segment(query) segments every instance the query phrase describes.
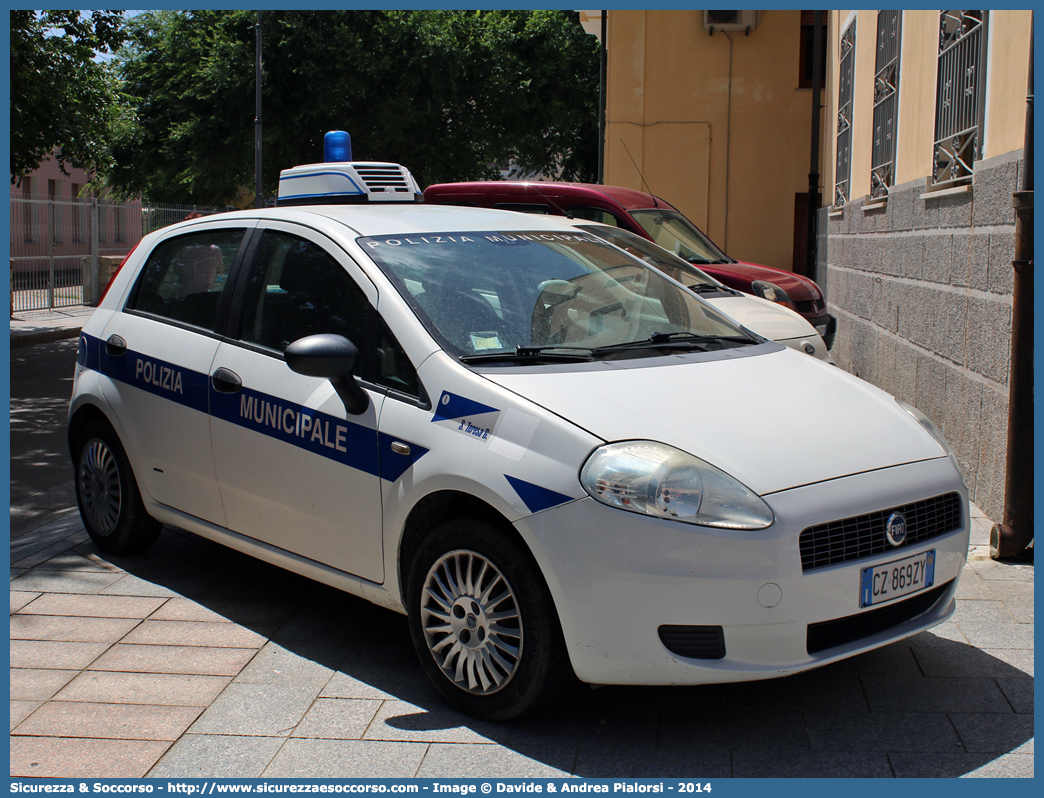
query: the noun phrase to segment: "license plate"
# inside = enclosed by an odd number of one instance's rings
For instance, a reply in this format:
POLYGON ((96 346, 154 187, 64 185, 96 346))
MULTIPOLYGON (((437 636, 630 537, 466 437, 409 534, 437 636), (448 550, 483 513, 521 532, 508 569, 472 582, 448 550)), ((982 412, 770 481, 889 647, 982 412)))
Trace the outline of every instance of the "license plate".
POLYGON ((860 606, 864 607, 881 604, 917 592, 934 584, 935 550, 931 550, 887 563, 862 569, 860 579, 860 606))

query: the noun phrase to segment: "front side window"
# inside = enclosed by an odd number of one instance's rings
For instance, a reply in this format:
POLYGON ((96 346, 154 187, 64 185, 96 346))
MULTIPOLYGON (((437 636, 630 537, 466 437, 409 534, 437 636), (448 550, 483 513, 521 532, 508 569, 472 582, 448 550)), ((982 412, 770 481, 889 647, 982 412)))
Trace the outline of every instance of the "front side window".
POLYGON ((675 336, 705 336, 742 339, 737 344, 751 343, 734 323, 644 263, 585 233, 538 232, 492 232, 365 237, 359 241, 407 300, 429 331, 451 353, 463 359, 517 353, 532 347, 582 350, 593 355, 649 341, 673 340, 675 336))
POLYGON ((266 231, 247 286, 239 339, 281 353, 292 342, 312 334, 329 333, 343 335, 362 349, 373 310, 365 295, 340 263, 320 246, 310 241, 287 233, 266 231))
POLYGON ((216 329, 221 299, 228 275, 244 237, 244 229, 223 229, 179 236, 162 242, 151 252, 127 307, 141 312, 212 331, 216 329))

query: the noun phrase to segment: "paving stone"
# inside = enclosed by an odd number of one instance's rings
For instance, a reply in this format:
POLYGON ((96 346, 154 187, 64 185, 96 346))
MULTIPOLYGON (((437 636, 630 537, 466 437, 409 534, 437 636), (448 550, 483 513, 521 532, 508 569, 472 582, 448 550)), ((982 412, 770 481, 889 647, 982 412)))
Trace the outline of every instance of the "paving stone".
POLYGON ((993 679, 972 677, 956 678, 862 677, 865 690, 871 712, 903 712, 915 707, 921 712, 1011 712, 1011 707, 993 679))
POLYGON ((890 752, 894 751, 951 752, 960 748, 961 742, 946 715, 942 713, 898 712, 838 713, 820 712, 804 714, 812 751, 869 751, 890 752))
POLYGON ((12 590, 10 593, 10 612, 13 614, 42 594, 38 592, 24 591, 18 591, 12 590))
POLYGON ((191 728, 193 734, 228 734, 264 736, 268 737, 289 736, 300 722, 319 694, 320 685, 291 685, 241 684, 232 684, 212 703, 191 728))
POLYGON ((878 752, 786 752, 743 749, 732 752, 732 776, 739 778, 779 778, 808 777, 813 775, 817 778, 887 778, 893 775, 888 756, 878 752))
POLYGON ((287 739, 282 737, 234 736, 186 734, 175 743, 147 774, 151 778, 212 778, 235 779, 259 777, 287 739))
POLYGON ((256 649, 222 648, 190 646, 161 646, 118 643, 110 648, 99 658, 90 664, 89 670, 149 673, 164 673, 227 676, 233 677, 238 675, 256 653, 256 649))
POLYGON ((945 754, 937 753, 927 757, 922 754, 901 752, 890 754, 889 758, 896 778, 910 778, 952 778, 967 777, 990 765, 995 756, 991 754, 975 753, 956 753, 945 754))
POLYGON ((43 701, 35 700, 10 700, 10 717, 9 715, 10 727, 12 730, 27 717, 39 707, 43 704, 43 701))
POLYGON ((98 642, 112 643, 120 639, 141 622, 135 619, 78 618, 67 617, 23 615, 19 613, 11 616, 11 640, 36 640, 98 642))
POLYGON ((1027 714, 1005 715, 1001 714, 953 713, 949 717, 966 750, 973 753, 1008 753, 1028 744, 1032 749, 1032 741, 1034 737, 1034 718, 1027 714))
POLYGON ((176 741, 203 710, 199 707, 180 707, 127 704, 103 704, 75 702, 49 701, 13 731, 14 735, 114 739, 157 740, 176 741))
POLYGON ((10 698, 14 700, 45 701, 49 699, 73 679, 77 676, 78 671, 74 670, 44 669, 34 668, 10 668, 10 698))
POLYGON ((58 641, 13 640, 10 644, 11 667, 20 668, 38 668, 83 670, 106 651, 109 643, 90 643, 58 641))
POLYGON ((364 739, 409 742, 486 743, 506 740, 511 729, 504 724, 478 720, 454 709, 444 706, 435 706, 426 710, 403 701, 385 701, 366 731, 364 739))
POLYGON ((189 645, 209 647, 248 648, 260 649, 267 642, 267 636, 235 624, 183 621, 163 621, 145 620, 122 642, 139 644, 162 645, 189 645))
POLYGON ((123 575, 102 590, 97 592, 107 595, 135 596, 173 598, 181 596, 179 591, 168 585, 155 583, 134 575, 123 575))
POLYGON ((953 619, 964 630, 967 624, 1010 624, 1015 620, 1004 602, 995 600, 965 599, 957 599, 953 619))
POLYGON ((231 680, 227 677, 171 674, 160 674, 112 673, 96 671, 87 671, 75 677, 57 696, 58 700, 106 703, 153 704, 172 706, 209 706, 231 680))
POLYGON ((1017 677, 997 677, 996 682, 1014 711, 1021 714, 1032 714, 1034 710, 1034 683, 1031 677, 1021 674, 1017 677))
POLYGON ((263 646, 244 671, 237 676, 236 682, 280 684, 317 684, 324 687, 334 675, 334 670, 347 654, 347 645, 340 643, 326 643, 319 641, 298 641, 285 645, 269 641, 263 646))
POLYGON ((381 701, 364 699, 352 699, 318 698, 311 707, 293 732, 293 737, 339 739, 362 739, 381 706, 381 701))
POLYGON ((572 771, 574 763, 574 754, 561 748, 549 747, 524 747, 519 750, 493 745, 446 744, 439 743, 430 746, 417 774, 417 778, 504 778, 535 779, 568 777, 572 771))
POLYGON ((48 571, 34 567, 26 573, 11 581, 11 586, 14 590, 52 593, 95 594, 102 592, 124 578, 121 573, 103 572, 96 573, 48 571))
POLYGON ((658 734, 660 745, 668 743, 674 746, 697 748, 705 747, 718 748, 755 747, 766 749, 809 750, 809 737, 805 728, 804 713, 792 710, 777 711, 773 710, 731 709, 724 712, 717 711, 697 713, 685 710, 661 712, 658 734))
POLYGON ((40 564, 41 570, 69 572, 76 571, 124 573, 122 569, 98 557, 96 550, 92 548, 82 553, 75 550, 68 550, 49 558, 40 564))
POLYGON ((831 665, 819 670, 778 679, 732 684, 728 685, 729 708, 742 709, 781 710, 788 709, 836 711, 861 711, 866 709, 866 700, 858 677, 834 676, 831 665))
POLYGON ((1001 648, 1030 649, 1034 648, 1034 628, 1032 624, 1016 623, 962 623, 958 624, 964 632, 970 644, 978 648, 1003 649, 1001 648))
POLYGON ((1035 604, 1032 598, 1024 599, 1009 598, 1004 600, 1004 604, 1014 618, 1018 623, 1029 624, 1034 624, 1034 608, 1035 604))
POLYGON ((295 610, 296 606, 283 603, 266 603, 231 601, 212 601, 205 605, 194 600, 178 596, 168 601, 150 616, 150 620, 224 622, 233 622, 250 626, 261 623, 267 626, 282 624, 295 610))
POLYGON ((306 739, 289 739, 262 774, 266 778, 410 778, 415 776, 428 749, 427 744, 306 739))
POLYGON ((61 594, 46 594, 19 611, 24 614, 57 616, 144 619, 150 615, 163 604, 164 599, 158 598, 105 596, 95 595, 89 596, 61 594))
POLYGON ((992 779, 1003 778, 1034 778, 1034 759, 1033 755, 1015 754, 1010 754, 998 758, 964 775, 965 778, 988 778, 992 779))
POLYGON ((643 743, 635 744, 619 741, 608 743, 592 740, 579 742, 576 755, 575 775, 587 778, 689 778, 699 775, 716 778, 728 777, 731 772, 731 757, 728 749, 711 746, 691 746, 671 745, 651 747, 643 743))
POLYGON ((110 740, 34 737, 13 737, 10 742, 11 777, 49 778, 142 778, 171 744, 165 741, 110 740))

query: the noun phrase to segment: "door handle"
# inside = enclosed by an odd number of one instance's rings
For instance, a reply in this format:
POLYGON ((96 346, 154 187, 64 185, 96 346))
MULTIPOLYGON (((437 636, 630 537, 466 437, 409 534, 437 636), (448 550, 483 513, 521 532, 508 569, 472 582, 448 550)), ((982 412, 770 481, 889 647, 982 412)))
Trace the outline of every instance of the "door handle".
POLYGON ((105 345, 106 353, 110 356, 119 356, 126 353, 128 346, 126 341, 120 335, 112 334, 106 341, 105 345))
POLYGON ((231 394, 239 391, 242 387, 242 380, 236 373, 224 367, 219 367, 211 376, 213 386, 218 392, 231 394))

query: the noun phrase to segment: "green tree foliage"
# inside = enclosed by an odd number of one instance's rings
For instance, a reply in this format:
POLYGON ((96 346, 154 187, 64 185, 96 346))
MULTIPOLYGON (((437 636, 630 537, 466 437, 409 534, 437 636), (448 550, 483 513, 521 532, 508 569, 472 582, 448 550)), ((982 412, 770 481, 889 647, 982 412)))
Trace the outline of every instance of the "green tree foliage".
MULTIPOLYGON (((322 160, 323 135, 333 128, 351 132, 354 159, 395 161, 407 165, 422 184, 497 176, 496 164, 515 163, 521 170, 559 175, 562 179, 593 179, 597 166, 598 53, 596 40, 584 33, 572 11, 264 11, 263 16, 263 184, 266 195, 274 194, 280 168, 322 160)), ((129 42, 117 60, 132 114, 116 134, 110 182, 120 190, 170 202, 218 204, 230 201, 240 187, 254 185, 255 11, 148 12, 129 20, 129 42)))
POLYGON ((66 165, 88 169, 97 168, 106 156, 109 127, 118 113, 115 85, 107 66, 95 60, 96 53, 112 52, 123 40, 123 16, 117 11, 95 11, 91 12, 11 10, 10 15, 11 51, 10 89, 11 99, 11 179, 14 184, 54 152, 62 171, 66 173, 66 165))

